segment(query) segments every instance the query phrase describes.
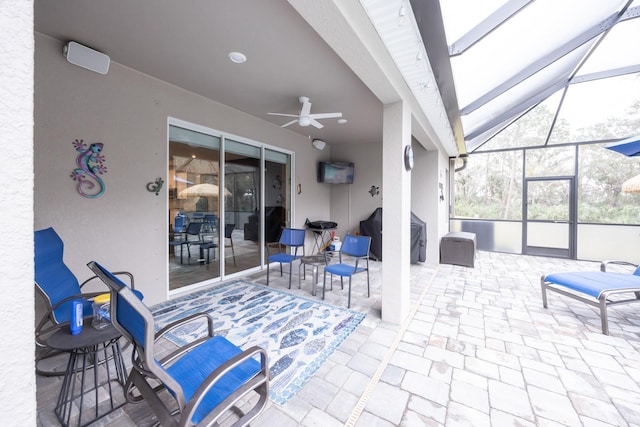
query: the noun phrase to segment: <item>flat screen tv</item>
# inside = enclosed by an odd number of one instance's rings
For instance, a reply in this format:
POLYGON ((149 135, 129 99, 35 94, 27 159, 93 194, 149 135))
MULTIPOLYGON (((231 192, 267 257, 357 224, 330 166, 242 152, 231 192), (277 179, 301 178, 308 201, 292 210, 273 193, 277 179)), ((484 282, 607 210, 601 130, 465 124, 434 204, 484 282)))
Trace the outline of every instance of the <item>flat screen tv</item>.
POLYGON ((354 163, 333 161, 334 162, 319 162, 318 167, 318 182, 322 183, 337 184, 352 184, 354 179, 354 163))

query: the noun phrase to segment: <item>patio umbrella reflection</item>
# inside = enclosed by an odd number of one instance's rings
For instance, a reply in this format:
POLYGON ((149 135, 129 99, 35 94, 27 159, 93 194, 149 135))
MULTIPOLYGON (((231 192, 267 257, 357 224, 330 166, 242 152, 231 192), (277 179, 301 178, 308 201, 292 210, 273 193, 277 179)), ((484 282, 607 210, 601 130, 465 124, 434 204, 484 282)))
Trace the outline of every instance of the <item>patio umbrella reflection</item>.
POLYGON ((624 192, 631 193, 640 192, 640 175, 638 175, 626 181, 622 184, 621 189, 624 192))
MULTIPOLYGON (((219 189, 218 185, 207 183, 197 184, 180 191, 177 195, 181 198, 200 196, 198 197, 218 197, 219 193, 219 189)), ((232 193, 225 188, 224 193, 225 197, 233 195, 232 193)))

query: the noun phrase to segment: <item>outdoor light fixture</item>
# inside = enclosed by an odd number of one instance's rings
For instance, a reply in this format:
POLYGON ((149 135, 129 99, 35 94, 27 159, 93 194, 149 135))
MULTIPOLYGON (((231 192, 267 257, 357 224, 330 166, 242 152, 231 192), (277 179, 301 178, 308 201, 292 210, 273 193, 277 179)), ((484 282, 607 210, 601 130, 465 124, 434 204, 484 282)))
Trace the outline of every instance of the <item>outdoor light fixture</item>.
POLYGON ((314 139, 312 142, 313 147, 314 147, 319 150, 323 150, 325 148, 326 144, 323 140, 318 139, 314 139))
POLYGON ((406 18, 406 7, 402 3, 401 5, 398 12, 398 26, 400 26, 404 25, 406 18))
POLYGON ((235 52, 231 52, 227 55, 232 62, 240 64, 245 62, 247 61, 247 57, 243 53, 233 51, 235 52))

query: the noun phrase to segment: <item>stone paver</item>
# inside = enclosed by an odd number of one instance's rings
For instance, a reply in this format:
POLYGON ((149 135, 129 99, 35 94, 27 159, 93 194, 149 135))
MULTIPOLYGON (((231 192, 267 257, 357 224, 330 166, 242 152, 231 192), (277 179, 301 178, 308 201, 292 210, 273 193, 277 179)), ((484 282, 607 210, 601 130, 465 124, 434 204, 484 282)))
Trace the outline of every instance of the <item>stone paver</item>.
POLYGON ((529 398, 525 390, 499 381, 490 380, 488 386, 490 403, 491 407, 527 420, 534 421, 534 415, 529 402, 529 398))
POLYGON ((383 382, 379 382, 374 389, 368 402, 364 410, 390 422, 395 425, 399 425, 406 408, 410 394, 404 390, 392 386, 383 382))
POLYGON ((579 425, 579 420, 578 415, 574 409, 570 400, 567 396, 545 390, 535 387, 528 387, 528 391, 534 411, 537 416, 552 420, 556 420, 562 424, 569 425, 579 425))
MULTIPOLYGON (((640 311, 634 306, 619 306, 609 309, 611 336, 601 334, 597 310, 557 294, 549 294, 549 309, 541 307, 539 275, 555 271, 599 270, 599 263, 492 253, 478 251, 475 268, 446 265, 411 265, 412 301, 413 317, 404 325, 387 324, 380 319, 381 263, 372 262, 371 299, 355 294, 351 308, 368 314, 365 320, 333 353, 317 372, 287 404, 279 405, 271 402, 253 426, 383 427, 392 426, 521 426, 526 427, 589 426, 640 426, 640 311)), ((129 404, 96 423, 95 427, 153 425, 155 417, 143 402, 137 406, 129 404)), ((38 377, 38 426, 55 424, 54 408, 60 379, 38 377)), ((344 307, 346 295, 337 287, 327 294, 326 302, 344 307)), ((274 275, 272 287, 288 291, 288 277, 274 275)), ((354 278, 354 288, 362 290, 365 278, 354 278)), ((310 299, 309 288, 290 291, 310 299)), ((265 284, 265 274, 259 273, 249 279, 265 284)), ((235 421, 230 416, 224 426, 235 421)))

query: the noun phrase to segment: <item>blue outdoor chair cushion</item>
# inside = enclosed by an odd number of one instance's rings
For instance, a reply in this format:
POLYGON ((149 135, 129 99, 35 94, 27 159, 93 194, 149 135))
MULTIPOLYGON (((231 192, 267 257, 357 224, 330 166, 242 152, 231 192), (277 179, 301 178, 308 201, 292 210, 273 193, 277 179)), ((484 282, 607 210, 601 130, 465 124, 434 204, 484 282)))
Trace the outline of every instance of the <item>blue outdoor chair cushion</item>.
POLYGON ((631 291, 640 289, 640 276, 625 273, 621 273, 594 271, 576 272, 554 273, 543 277, 546 282, 557 284, 578 292, 591 296, 595 298, 599 298, 603 292, 608 292, 628 289, 631 291))
POLYGON ((335 265, 330 265, 326 267, 326 271, 336 275, 343 276, 349 276, 354 274, 360 272, 366 271, 366 268, 359 268, 355 269, 354 266, 345 264, 333 264, 335 265))
MULTIPOLYGON (((231 358, 241 353, 240 349, 222 336, 215 336, 203 344, 191 350, 187 357, 183 357, 166 370, 182 387, 187 401, 189 401, 203 381, 222 364, 231 358)), ((255 376, 260 370, 260 363, 253 359, 249 359, 226 374, 211 388, 193 416, 192 421, 197 424, 226 398, 232 394, 240 386, 255 376)))
POLYGON ((300 258, 302 256, 298 256, 286 253, 277 253, 268 257, 269 261, 272 262, 289 263, 295 261, 295 260, 300 258))

